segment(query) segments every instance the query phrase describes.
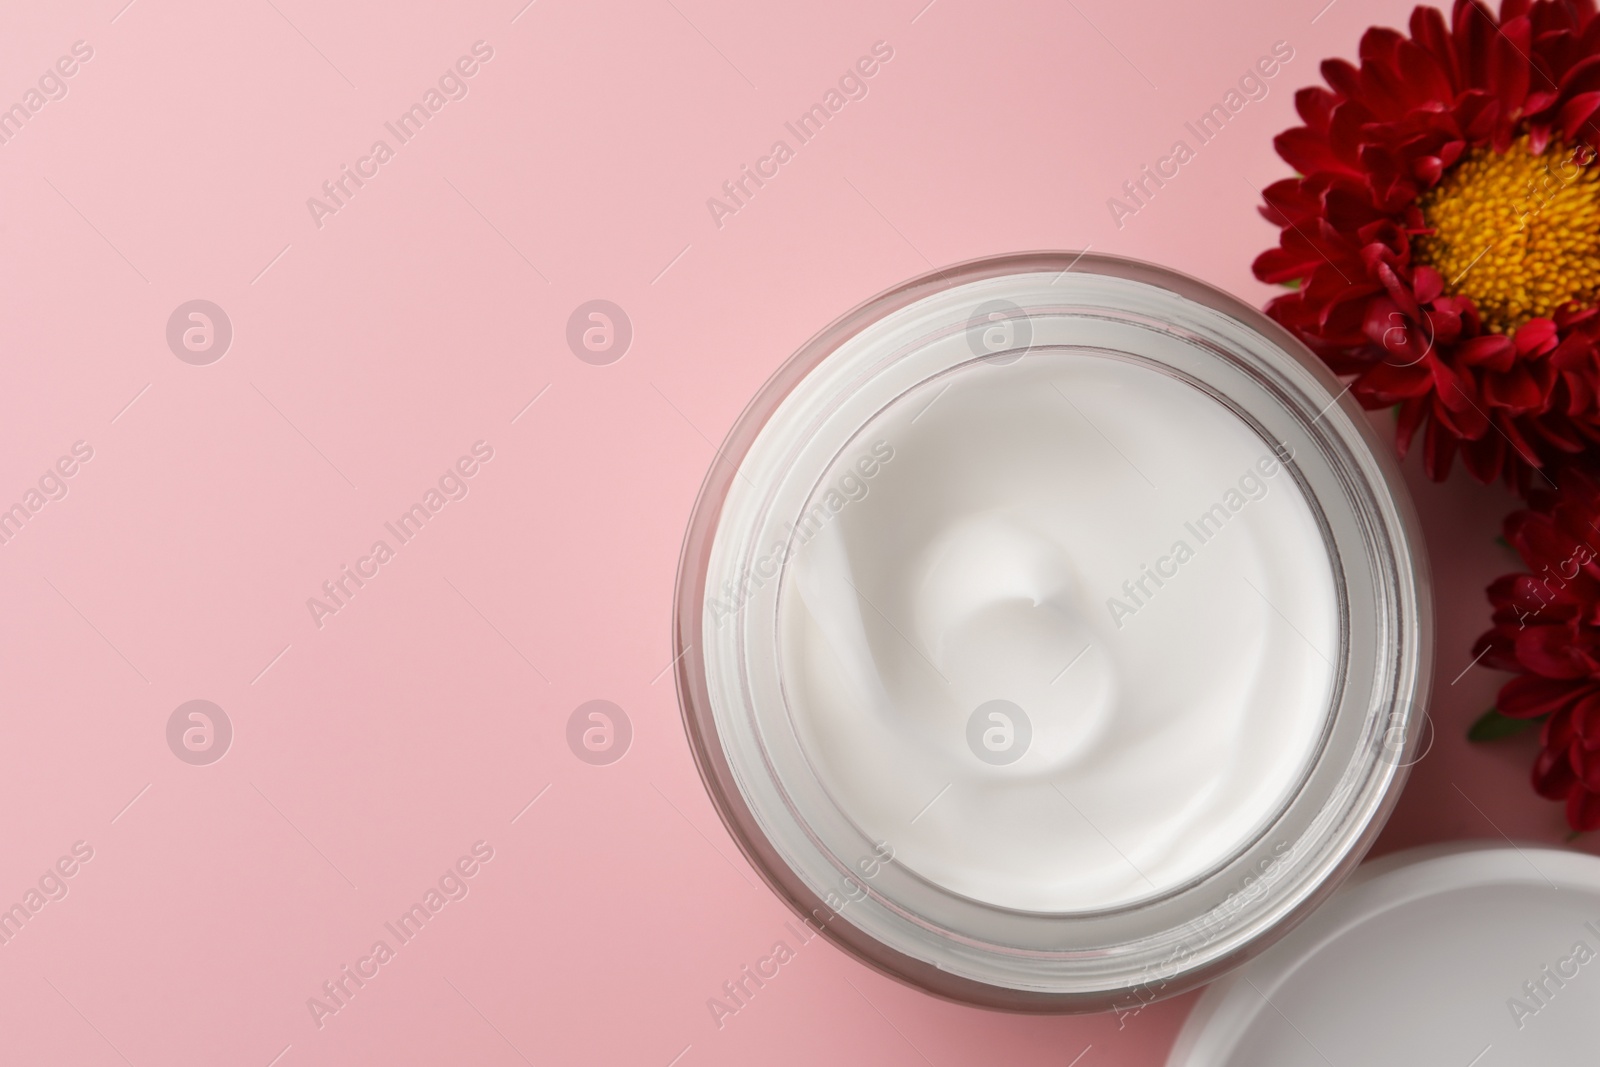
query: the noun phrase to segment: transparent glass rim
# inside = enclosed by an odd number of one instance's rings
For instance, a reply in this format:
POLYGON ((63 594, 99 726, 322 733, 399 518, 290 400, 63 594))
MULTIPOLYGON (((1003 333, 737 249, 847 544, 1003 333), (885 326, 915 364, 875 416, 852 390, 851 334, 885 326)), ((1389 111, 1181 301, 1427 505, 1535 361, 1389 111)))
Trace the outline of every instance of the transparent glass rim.
MULTIPOLYGON (((778 369, 735 422, 705 478, 685 535, 675 595, 674 670, 685 729, 700 774, 724 824, 754 868, 787 906, 843 949, 876 970, 940 997, 984 1007, 1027 1012, 1130 1010, 1206 982, 1266 948, 1321 902, 1360 861, 1394 806, 1417 742, 1431 671, 1431 609, 1426 565, 1414 515, 1389 451, 1343 386, 1311 352, 1261 312, 1194 278, 1135 260, 1089 253, 1031 252, 981 259, 924 274, 868 300, 819 332, 778 369), (924 300, 987 280, 1046 273, 1147 286, 1164 318, 1141 306, 1074 305, 1073 314, 1108 316, 1180 337, 1235 375, 1249 373, 1276 404, 1271 417, 1300 426, 1313 451, 1308 498, 1337 505, 1329 549, 1340 560, 1341 604, 1352 581, 1358 604, 1344 607, 1340 691, 1323 743, 1287 808, 1299 820, 1285 823, 1285 811, 1242 851, 1181 890, 1095 914, 1020 914, 965 899, 856 875, 848 863, 807 836, 805 811, 784 813, 755 795, 774 786, 771 763, 730 754, 729 720, 719 722, 707 673, 706 587, 724 504, 743 463, 780 406, 817 367, 859 333, 924 300), (1287 825, 1294 833, 1288 856, 1268 851, 1287 825), (1261 889, 1243 903, 1234 903, 1241 885, 1261 889), (1275 873, 1270 884, 1250 873, 1264 865, 1275 873), (835 869, 822 871, 814 847, 835 869), (1248 355, 1236 342, 1251 337, 1248 355)), ((1256 412, 1229 402, 1248 421, 1256 412)))

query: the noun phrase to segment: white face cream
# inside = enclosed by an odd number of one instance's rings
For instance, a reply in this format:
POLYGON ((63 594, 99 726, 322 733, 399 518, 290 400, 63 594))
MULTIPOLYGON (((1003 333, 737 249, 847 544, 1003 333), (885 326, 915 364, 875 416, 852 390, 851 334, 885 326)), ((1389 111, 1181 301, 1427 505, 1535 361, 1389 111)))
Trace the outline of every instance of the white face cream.
POLYGON ((1261 315, 1190 279, 1111 257, 1036 254, 981 261, 924 277, 881 296, 823 331, 766 385, 721 448, 690 522, 677 591, 676 677, 692 750, 720 815, 753 864, 803 919, 873 967, 946 997, 1022 1011, 1120 1010, 1189 988, 1258 950, 1334 888, 1373 840, 1403 781, 1432 661, 1425 579, 1385 449, 1317 360, 1261 315))
POLYGON ((1325 729, 1339 639, 1335 580, 1315 517, 1274 448, 1221 404, 1189 384, 1127 360, 1078 352, 1046 352, 1002 366, 979 361, 894 400, 839 453, 799 524, 779 595, 780 662, 788 710, 816 773, 839 806, 868 836, 893 843, 896 862, 955 893, 1010 908, 1051 912, 1107 908, 1173 888, 1206 872, 1268 822, 1303 772, 1325 729))

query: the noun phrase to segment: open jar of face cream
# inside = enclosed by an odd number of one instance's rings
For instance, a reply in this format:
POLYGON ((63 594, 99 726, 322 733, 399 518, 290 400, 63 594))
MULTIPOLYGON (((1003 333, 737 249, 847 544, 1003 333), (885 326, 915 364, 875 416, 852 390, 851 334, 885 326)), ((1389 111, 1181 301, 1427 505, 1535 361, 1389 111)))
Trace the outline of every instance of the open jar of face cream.
POLYGON ((1129 1011, 1212 978, 1266 947, 1325 897, 1362 857, 1394 803, 1418 734, 1432 661, 1427 573, 1400 479, 1358 408, 1316 358, 1262 314, 1198 281, 1152 266, 1107 256, 1036 253, 981 260, 923 276, 873 299, 824 330, 785 364, 741 416, 709 472, 686 535, 676 599, 677 682, 690 744, 725 825, 772 888, 811 925, 866 963, 926 991, 968 1003, 1019 1011, 1129 1011))

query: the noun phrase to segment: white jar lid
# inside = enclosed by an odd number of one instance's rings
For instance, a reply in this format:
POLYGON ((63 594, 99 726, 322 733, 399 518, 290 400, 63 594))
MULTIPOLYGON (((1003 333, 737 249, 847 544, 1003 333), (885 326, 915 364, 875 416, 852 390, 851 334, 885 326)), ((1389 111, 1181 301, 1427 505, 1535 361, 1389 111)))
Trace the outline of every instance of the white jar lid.
POLYGON ((1168 1061, 1168 1067, 1306 1067, 1440 1064, 1470 1067, 1595 1063, 1600 1050, 1600 857, 1551 849, 1456 846, 1411 850, 1365 865, 1308 920, 1256 959, 1209 988, 1189 1018, 1168 1061))

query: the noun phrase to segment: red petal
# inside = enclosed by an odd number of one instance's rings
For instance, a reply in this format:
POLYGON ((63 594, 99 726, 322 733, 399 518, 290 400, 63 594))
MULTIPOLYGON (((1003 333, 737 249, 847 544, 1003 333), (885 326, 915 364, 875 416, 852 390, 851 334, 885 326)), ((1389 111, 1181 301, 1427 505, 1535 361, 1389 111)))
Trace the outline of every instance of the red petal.
POLYGON ((1304 127, 1295 127, 1280 133, 1274 140, 1274 146, 1281 157, 1301 174, 1309 175, 1321 171, 1330 171, 1353 174, 1360 174, 1358 170, 1348 165, 1337 156, 1325 135, 1304 127))
POLYGON ((1456 451, 1458 438, 1440 423, 1435 412, 1430 411, 1435 416, 1429 419, 1424 435, 1423 463, 1429 478, 1435 481, 1443 481, 1448 474, 1456 451))
POLYGON ((1437 8, 1418 6, 1413 11, 1410 22, 1411 35, 1418 45, 1433 55, 1445 72, 1454 80, 1457 76, 1457 68, 1455 48, 1443 16, 1437 8))
POLYGON ((1575 95, 1561 107, 1559 117, 1564 138, 1570 141, 1576 139, 1578 132, 1587 122, 1596 109, 1600 107, 1600 91, 1592 91, 1575 95))
POLYGON ((1455 98, 1447 67, 1440 63, 1433 54, 1417 43, 1402 39, 1396 46, 1394 61, 1402 74, 1412 108, 1420 106, 1429 101, 1447 102, 1455 98))
POLYGON ((1502 23, 1495 36, 1490 56, 1490 83, 1502 105, 1502 113, 1509 118, 1520 115, 1527 96, 1530 79, 1528 53, 1531 49, 1531 27, 1526 17, 1516 17, 1502 23))
POLYGON ((1515 363, 1516 351, 1510 339, 1502 335, 1484 335, 1467 340, 1456 347, 1456 353, 1462 362, 1470 366, 1480 366, 1492 371, 1506 371, 1515 363))
POLYGON ((1491 373, 1485 376, 1483 391, 1484 398, 1489 404, 1519 412, 1532 411, 1541 408, 1544 395, 1538 383, 1523 365, 1518 365, 1503 373, 1491 373))
POLYGON ((1600 793, 1591 792, 1580 786, 1574 786, 1567 795, 1566 816, 1569 824, 1575 831, 1586 832, 1600 828, 1600 793))
POLYGON ((1278 284, 1308 276, 1322 260, 1291 251, 1280 247, 1266 250, 1257 257, 1252 268, 1257 279, 1267 284, 1278 284))
POLYGON ((1294 98, 1296 109, 1305 125, 1315 131, 1325 133, 1329 127, 1332 112, 1340 98, 1328 90, 1319 86, 1308 86, 1297 91, 1294 98))
POLYGON ((1480 89, 1489 87, 1489 56, 1498 28, 1493 17, 1477 0, 1458 1, 1453 12, 1454 35, 1459 63, 1458 86, 1462 88, 1480 89))
POLYGON ((1569 719, 1572 732, 1582 744, 1586 751, 1592 751, 1600 747, 1600 694, 1591 693, 1575 704, 1569 719))
POLYGON ((1571 766, 1566 750, 1546 749, 1539 754, 1532 771, 1532 781, 1535 792, 1548 799, 1559 800, 1564 799, 1577 782, 1577 776, 1571 766))
POLYGON ((1518 352, 1524 354, 1543 354, 1554 348, 1557 341, 1557 328, 1554 322, 1547 318, 1535 318, 1524 324, 1516 331, 1514 339, 1518 352))
POLYGON ((1320 71, 1325 80, 1334 91, 1346 100, 1353 100, 1361 95, 1362 89, 1359 71, 1347 61, 1335 58, 1324 60, 1320 66, 1320 71))
POLYGON ((1415 269, 1412 285, 1415 298, 1421 303, 1431 303, 1439 296, 1443 288, 1442 278, 1434 268, 1426 266, 1422 266, 1415 269))
POLYGON ((1437 183, 1443 172, 1444 164, 1438 156, 1422 156, 1414 162, 1412 168, 1413 175, 1426 186, 1430 187, 1437 183))
POLYGON ((1397 417, 1396 436, 1397 452, 1402 461, 1407 454, 1416 432, 1421 425, 1428 409, 1426 397, 1419 397, 1404 402, 1400 406, 1397 417))
POLYGON ((1463 465, 1473 477, 1483 484, 1490 484, 1499 477, 1505 468, 1506 452, 1502 438, 1496 435, 1487 435, 1475 440, 1469 440, 1461 442, 1461 456, 1463 465))
POLYGON ((1532 626, 1517 637, 1516 652, 1518 659, 1532 671, 1548 678, 1567 679, 1581 679, 1589 676, 1591 670, 1582 660, 1582 653, 1576 648, 1572 632, 1565 626, 1532 626))
POLYGON ((1547 715, 1573 705, 1577 700, 1595 692, 1594 683, 1544 678, 1534 675, 1522 675, 1505 684, 1500 691, 1496 707, 1503 714, 1511 718, 1527 719, 1547 715))
POLYGON ((1569 751, 1576 734, 1574 723, 1574 714, 1569 710, 1564 710, 1549 717, 1544 723, 1539 732, 1540 742, 1544 749, 1552 751, 1569 751))

